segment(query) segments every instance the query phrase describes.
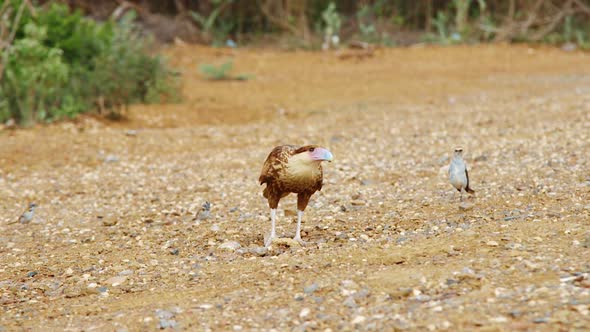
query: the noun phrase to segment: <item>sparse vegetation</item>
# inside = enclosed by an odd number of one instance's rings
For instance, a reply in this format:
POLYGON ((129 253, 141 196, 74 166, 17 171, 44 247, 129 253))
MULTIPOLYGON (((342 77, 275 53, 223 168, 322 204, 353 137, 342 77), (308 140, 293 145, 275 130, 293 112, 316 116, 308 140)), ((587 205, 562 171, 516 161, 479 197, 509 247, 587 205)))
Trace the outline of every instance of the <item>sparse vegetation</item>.
POLYGON ((133 23, 134 13, 130 11, 118 21, 111 20, 101 23, 84 17, 80 11, 71 11, 66 5, 54 3, 41 7, 33 7, 27 0, 0 1, 1 15, 3 19, 0 31, 2 62, 0 69, 0 123, 12 119, 25 126, 38 121, 50 121, 71 117, 77 114, 94 110, 118 116, 123 108, 133 102, 151 102, 177 97, 176 91, 177 79, 161 57, 149 54, 150 41, 141 36, 133 23))
POLYGON ((199 70, 206 79, 211 80, 248 80, 252 78, 252 75, 246 74, 231 75, 233 68, 233 61, 230 60, 219 65, 209 64, 203 64, 199 66, 199 70))

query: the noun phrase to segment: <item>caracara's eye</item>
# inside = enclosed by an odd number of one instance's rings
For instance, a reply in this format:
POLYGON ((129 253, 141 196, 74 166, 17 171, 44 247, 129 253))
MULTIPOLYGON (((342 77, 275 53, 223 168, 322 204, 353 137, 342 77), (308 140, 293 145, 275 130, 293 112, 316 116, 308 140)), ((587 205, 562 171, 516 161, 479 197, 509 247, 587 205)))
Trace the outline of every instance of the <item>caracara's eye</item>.
POLYGON ((309 149, 309 152, 314 152, 315 147, 314 149, 313 147, 309 149))

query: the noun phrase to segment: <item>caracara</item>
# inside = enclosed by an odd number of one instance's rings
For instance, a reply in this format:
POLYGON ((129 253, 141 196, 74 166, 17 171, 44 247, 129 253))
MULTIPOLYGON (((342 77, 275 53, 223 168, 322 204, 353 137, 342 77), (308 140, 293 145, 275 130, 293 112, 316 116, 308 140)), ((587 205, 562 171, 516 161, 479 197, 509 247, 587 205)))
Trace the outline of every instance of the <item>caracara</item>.
POLYGON ((265 246, 268 247, 276 236, 275 230, 276 212, 280 199, 291 193, 297 193, 297 227, 294 240, 303 243, 300 235, 302 215, 311 197, 314 193, 322 188, 323 175, 321 161, 332 161, 333 157, 330 151, 324 148, 312 145, 298 147, 290 145, 282 145, 274 148, 268 156, 264 163, 259 180, 261 185, 267 183, 262 195, 268 200, 270 209, 271 223, 271 231, 270 235, 265 242, 265 246))
POLYGON ((461 148, 456 148, 454 151, 454 156, 449 167, 449 179, 452 186, 457 189, 460 193, 460 201, 462 201, 462 196, 463 190, 470 194, 474 194, 476 192, 470 188, 469 183, 469 177, 467 167, 462 157, 463 149, 461 148))

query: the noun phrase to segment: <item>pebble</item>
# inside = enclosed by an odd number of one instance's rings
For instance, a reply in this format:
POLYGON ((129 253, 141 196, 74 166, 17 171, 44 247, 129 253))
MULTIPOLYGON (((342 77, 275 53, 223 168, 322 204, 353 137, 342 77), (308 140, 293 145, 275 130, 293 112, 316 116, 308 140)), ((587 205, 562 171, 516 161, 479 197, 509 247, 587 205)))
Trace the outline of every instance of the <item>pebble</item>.
POLYGON ((319 287, 317 283, 314 283, 310 285, 305 287, 304 290, 305 293, 307 294, 311 294, 316 291, 319 287))
POLYGON ((37 275, 39 273, 36 271, 32 271, 27 273, 27 277, 30 277, 31 278, 37 275))
POLYGON ((102 222, 103 226, 113 226, 117 224, 118 222, 119 221, 115 218, 102 218, 102 222))
POLYGON ((267 255, 268 253, 268 249, 265 247, 255 247, 250 250, 251 253, 257 256, 262 257, 267 255))
POLYGON ((118 157, 115 155, 108 155, 104 160, 105 163, 114 163, 119 161, 119 157, 118 157))
POLYGON ((114 287, 116 287, 122 284, 126 281, 128 277, 126 276, 114 276, 116 277, 112 277, 106 280, 105 283, 110 285, 114 287))
POLYGON ((175 248, 170 250, 170 254, 175 255, 179 255, 179 249, 175 248))
POLYGON ((310 315, 311 310, 308 308, 303 308, 299 314, 300 319, 303 319, 310 315))
POLYGON ((355 325, 357 324, 361 324, 365 322, 366 321, 366 317, 359 315, 357 316, 355 316, 351 322, 351 324, 355 325))
POLYGON ((464 211, 470 210, 473 209, 474 205, 471 203, 465 202, 463 202, 459 204, 459 210, 464 211))
POLYGON ((496 241, 490 240, 492 241, 488 241, 487 240, 486 245, 490 246, 495 247, 499 246, 499 243, 496 241))
POLYGON ((242 246, 236 241, 228 241, 223 243, 218 246, 218 249, 225 250, 234 251, 240 248, 242 246))
POLYGON ((351 205, 356 206, 364 206, 366 204, 365 201, 361 200, 352 200, 351 203, 351 205))
POLYGON ((120 276, 128 276, 133 274, 134 272, 131 270, 124 270, 120 272, 117 274, 120 276))
POLYGON ((343 303, 343 305, 349 308, 357 308, 358 306, 353 296, 350 296, 346 298, 346 299, 343 303))

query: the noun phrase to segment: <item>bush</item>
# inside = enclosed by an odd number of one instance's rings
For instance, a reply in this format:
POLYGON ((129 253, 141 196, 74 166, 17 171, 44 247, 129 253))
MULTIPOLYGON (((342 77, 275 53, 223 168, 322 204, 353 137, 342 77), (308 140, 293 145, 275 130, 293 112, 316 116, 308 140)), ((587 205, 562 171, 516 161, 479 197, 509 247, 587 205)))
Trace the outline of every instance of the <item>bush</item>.
MULTIPOLYGON (((135 14, 129 13, 118 22, 110 20, 102 23, 83 17, 79 11, 71 12, 67 6, 55 3, 33 10, 25 5, 19 20, 18 13, 23 0, 10 0, 13 11, 6 11, 9 30, 15 29, 14 40, 5 40, 9 45, 2 50, 2 65, 0 69, 0 121, 3 122, 11 118, 24 125, 37 121, 49 121, 74 116, 80 113, 96 110, 102 111, 107 110, 112 115, 119 115, 124 106, 137 102, 154 102, 166 99, 177 99, 179 81, 161 57, 151 55, 148 51, 151 41, 141 36, 132 23, 135 14)), ((4 1, 0 0, 0 8, 6 8, 4 1)))

